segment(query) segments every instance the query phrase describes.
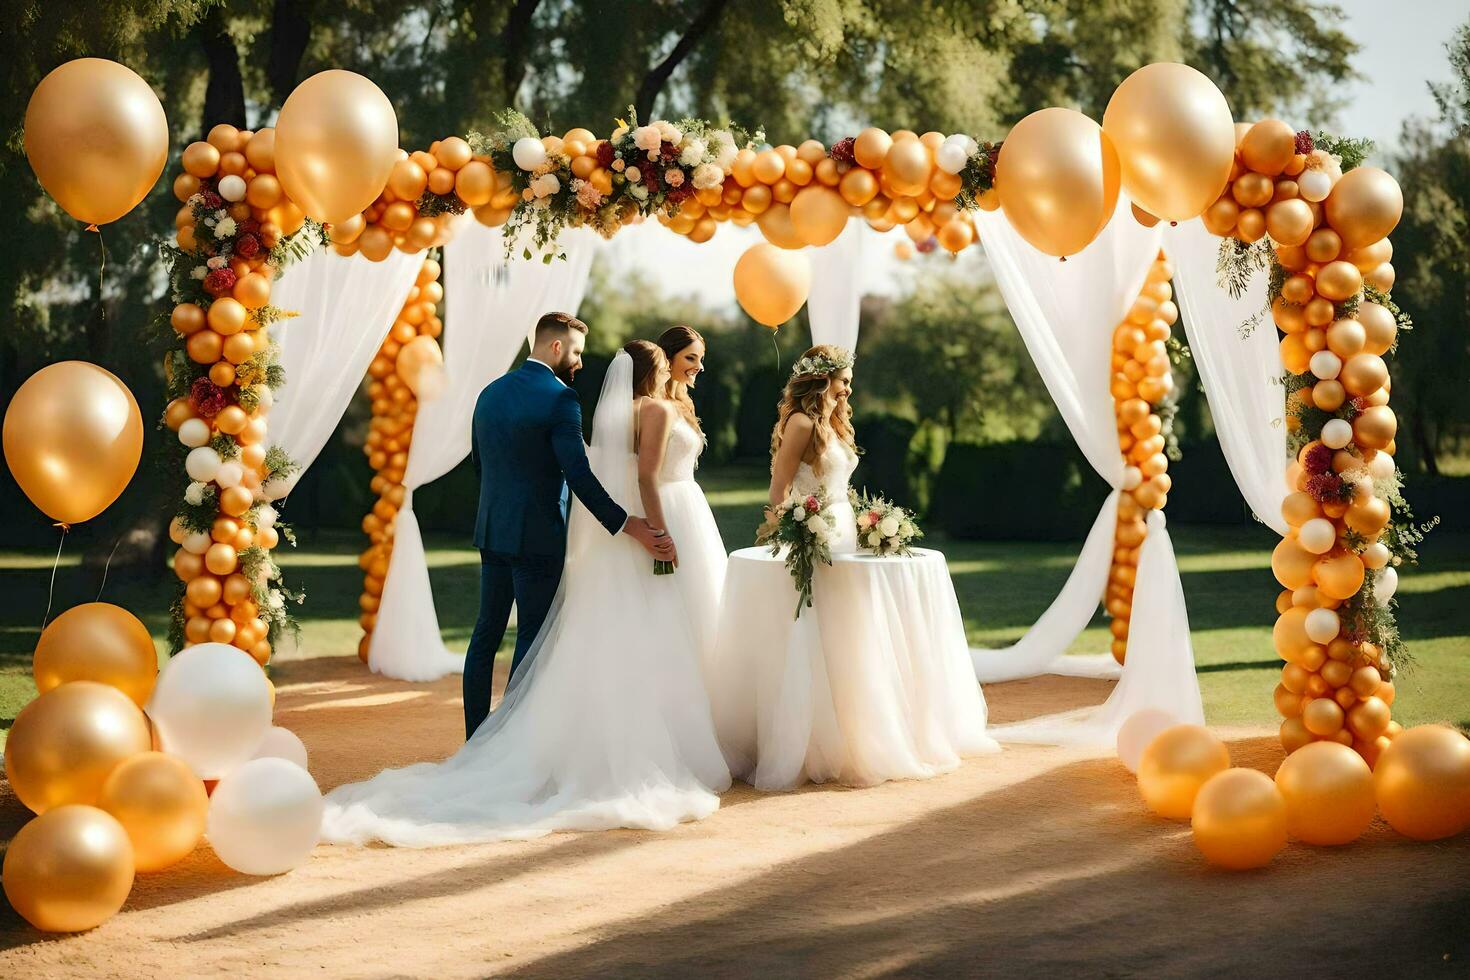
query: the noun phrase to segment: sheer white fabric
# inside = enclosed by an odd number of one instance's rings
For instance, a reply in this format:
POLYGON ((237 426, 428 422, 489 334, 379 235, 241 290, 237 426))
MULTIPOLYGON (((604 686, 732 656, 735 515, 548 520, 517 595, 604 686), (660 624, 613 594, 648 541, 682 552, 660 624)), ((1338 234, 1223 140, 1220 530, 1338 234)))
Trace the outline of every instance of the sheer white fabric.
POLYGON ((1095 522, 1071 576, 1054 603, 1018 644, 1003 650, 972 650, 975 672, 982 681, 1010 679, 1050 672, 1123 677, 1104 706, 992 729, 995 738, 1056 743, 1110 743, 1120 723, 1141 707, 1159 707, 1181 717, 1194 717, 1202 711, 1187 634, 1187 616, 1173 552, 1166 534, 1153 535, 1155 522, 1162 533, 1162 518, 1151 522, 1150 575, 1144 576, 1142 554, 1126 666, 1120 672, 1109 657, 1065 657, 1065 651, 1094 613, 1107 582, 1118 494, 1125 465, 1118 448, 1109 376, 1112 331, 1134 301, 1159 250, 1161 228, 1146 229, 1131 218, 1129 201, 1121 197, 1111 223, 1084 251, 1062 263, 1027 244, 998 211, 978 214, 980 235, 1001 292, 1030 353, 1064 421, 1093 467, 1114 489, 1095 522), (1148 647, 1152 653, 1133 656, 1133 644, 1148 647), (1179 622, 1185 625, 1182 644, 1175 641, 1179 622), (1154 660, 1167 660, 1170 666, 1162 672, 1154 660), (1146 587, 1155 595, 1141 599, 1146 587), (1127 680, 1144 673, 1148 679, 1127 680))
POLYGON ((274 324, 270 332, 279 345, 286 383, 276 394, 269 418, 269 442, 285 449, 301 468, 291 478, 292 487, 319 454, 345 412, 416 279, 425 256, 394 250, 382 262, 372 262, 359 255, 344 257, 329 249, 322 249, 288 269, 274 289, 272 304, 300 315, 274 324))
POLYGON ((849 220, 842 233, 828 245, 805 249, 811 261, 812 279, 807 306, 813 344, 833 344, 854 351, 858 342, 860 310, 864 281, 865 221, 849 220))
POLYGON ((1208 232, 1197 218, 1168 229, 1166 247, 1175 272, 1176 294, 1193 358, 1204 386, 1222 451, 1241 493, 1257 518, 1283 536, 1289 531, 1279 508, 1288 491, 1284 473, 1289 457, 1286 444, 1285 389, 1280 383, 1281 367, 1275 329, 1268 309, 1266 272, 1258 271, 1238 298, 1217 284, 1216 265, 1221 238, 1208 232), (1243 337, 1241 326, 1254 318, 1254 327, 1243 337))
MULTIPOLYGON (((679 560, 676 572, 672 577, 684 604, 698 650, 703 671, 709 679, 727 566, 727 551, 708 501, 695 479, 698 460, 705 447, 705 441, 686 420, 678 419, 670 430, 661 471, 659 491, 666 529, 677 545, 679 560)), ((719 693, 710 688, 711 698, 719 693)))
POLYGON ((587 233, 568 233, 561 237, 566 260, 521 259, 519 251, 507 263, 501 231, 462 219, 444 253, 445 311, 443 390, 420 404, 404 479, 407 493, 395 520, 394 545, 369 651, 369 665, 373 671, 402 680, 426 681, 463 669, 463 654, 449 651, 441 639, 421 534, 413 507, 413 490, 451 470, 469 454, 474 406, 483 387, 507 370, 541 314, 555 310, 574 313, 584 294, 596 239, 587 233))
MULTIPOLYGON (((546 623, 498 707, 459 751, 445 761, 386 771, 365 782, 340 787, 328 794, 321 839, 331 843, 358 843, 376 839, 399 846, 420 847, 537 836, 556 831, 631 828, 659 830, 712 814, 730 781, 715 735, 694 643, 673 576, 654 576, 651 558, 626 535, 609 535, 580 503, 573 504, 566 571, 546 623)), ((602 484, 625 508, 636 505, 636 462, 631 450, 631 359, 621 354, 609 369, 595 423, 591 461, 602 484)))

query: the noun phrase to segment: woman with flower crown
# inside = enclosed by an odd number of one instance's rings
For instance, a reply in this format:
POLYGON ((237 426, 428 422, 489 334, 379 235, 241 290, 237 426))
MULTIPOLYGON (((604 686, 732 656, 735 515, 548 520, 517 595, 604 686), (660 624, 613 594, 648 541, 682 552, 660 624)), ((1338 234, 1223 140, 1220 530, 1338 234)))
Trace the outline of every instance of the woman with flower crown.
POLYGON ((792 584, 782 561, 755 550, 732 555, 713 669, 712 704, 720 741, 733 774, 764 790, 790 789, 809 781, 865 786, 892 779, 926 778, 957 766, 961 757, 999 750, 986 733, 986 708, 969 659, 962 618, 941 554, 928 550, 911 558, 859 555, 856 518, 849 500, 849 482, 858 462, 850 405, 854 359, 848 350, 819 344, 799 358, 785 387, 771 439, 770 517, 797 497, 822 501, 822 540, 829 546, 834 564, 817 566, 812 579, 813 603, 792 621, 787 613, 792 584))

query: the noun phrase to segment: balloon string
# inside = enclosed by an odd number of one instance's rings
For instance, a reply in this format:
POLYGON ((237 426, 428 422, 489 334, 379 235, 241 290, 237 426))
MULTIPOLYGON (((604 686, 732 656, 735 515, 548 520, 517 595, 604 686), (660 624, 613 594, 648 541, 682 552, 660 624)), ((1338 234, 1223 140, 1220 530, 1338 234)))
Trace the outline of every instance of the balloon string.
POLYGON ((66 536, 70 526, 63 521, 55 525, 61 529, 61 535, 55 560, 53 564, 48 595, 48 601, 41 628, 43 632, 49 621, 49 615, 53 604, 55 579, 66 536))
POLYGON ((106 317, 106 310, 104 294, 105 280, 105 269, 107 257, 107 252, 100 228, 94 224, 89 224, 85 230, 97 234, 98 238, 100 253, 98 299, 101 318, 105 321, 106 317))
POLYGON ((100 602, 107 579, 111 561, 115 555, 116 551, 120 545, 122 539, 120 535, 114 545, 105 565, 103 574, 97 595, 96 600, 100 602))
POLYGON ((777 335, 776 331, 772 331, 771 336, 776 365, 776 371, 779 377, 781 370, 781 363, 779 347, 777 340, 777 335))

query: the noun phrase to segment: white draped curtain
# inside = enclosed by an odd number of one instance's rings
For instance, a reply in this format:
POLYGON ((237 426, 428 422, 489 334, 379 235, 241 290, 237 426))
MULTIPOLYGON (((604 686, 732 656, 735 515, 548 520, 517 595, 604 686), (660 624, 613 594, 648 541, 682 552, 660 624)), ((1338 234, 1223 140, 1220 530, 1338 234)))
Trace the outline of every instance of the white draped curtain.
POLYGON ((1284 473, 1289 457, 1286 440, 1285 397, 1276 332, 1267 304, 1267 273, 1258 270, 1239 297, 1217 283, 1217 262, 1221 238, 1208 232, 1197 218, 1167 230, 1165 247, 1175 272, 1176 298, 1181 309, 1190 349, 1206 393, 1221 448, 1239 489, 1257 518, 1283 536, 1289 530, 1281 514, 1281 503, 1288 491, 1284 473))
POLYGON ((1188 634, 1187 615, 1173 550, 1161 514, 1150 515, 1147 546, 1142 549, 1125 667, 1119 672, 1109 656, 1067 657, 1065 651, 1094 615, 1107 583, 1124 462, 1118 445, 1109 370, 1113 329, 1134 302, 1160 246, 1161 228, 1145 229, 1131 218, 1128 200, 1120 199, 1112 221, 1087 249, 1063 263, 1025 243, 999 211, 978 213, 979 234, 1003 297, 1060 414, 1093 468, 1112 486, 1070 577, 1051 606, 1016 645, 1003 650, 972 650, 977 677, 983 681, 1005 680, 1051 672, 1122 678, 1104 706, 998 727, 995 737, 1012 741, 1108 743, 1127 716, 1142 708, 1161 708, 1183 721, 1204 720, 1188 634))
POLYGON ((470 453, 472 415, 480 390, 508 369, 542 313, 554 311, 575 313, 583 297, 598 239, 591 233, 576 231, 561 235, 560 246, 566 260, 523 259, 519 244, 508 262, 500 229, 489 229, 472 220, 462 220, 444 251, 445 321, 443 344, 445 375, 442 393, 421 403, 415 423, 404 481, 407 493, 394 523, 394 544, 369 650, 369 666, 376 672, 403 680, 426 681, 463 669, 463 654, 448 650, 441 638, 420 529, 413 507, 413 490, 449 472, 470 453))
POLYGON ((832 344, 854 351, 858 341, 860 309, 865 279, 864 258, 867 234, 864 220, 849 220, 843 232, 828 245, 805 249, 812 266, 812 279, 807 304, 813 344, 832 344))

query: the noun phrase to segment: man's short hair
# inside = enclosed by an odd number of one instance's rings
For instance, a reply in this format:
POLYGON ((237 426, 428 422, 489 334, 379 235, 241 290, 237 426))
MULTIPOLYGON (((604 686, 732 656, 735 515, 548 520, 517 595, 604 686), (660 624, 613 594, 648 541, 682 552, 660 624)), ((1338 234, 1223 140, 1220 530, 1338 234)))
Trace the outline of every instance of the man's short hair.
POLYGON ((560 312, 552 312, 543 315, 537 323, 534 335, 536 344, 558 340, 566 341, 572 330, 585 334, 589 331, 586 324, 571 314, 560 312))

